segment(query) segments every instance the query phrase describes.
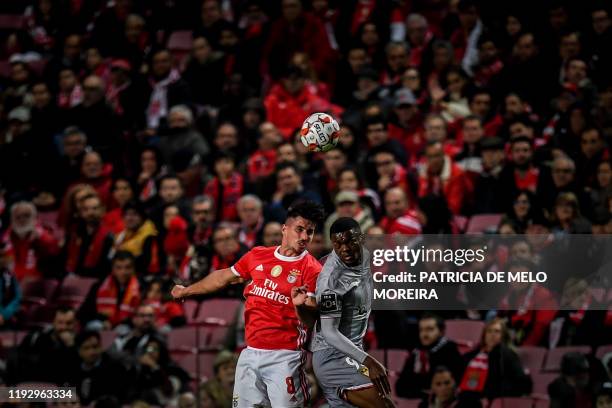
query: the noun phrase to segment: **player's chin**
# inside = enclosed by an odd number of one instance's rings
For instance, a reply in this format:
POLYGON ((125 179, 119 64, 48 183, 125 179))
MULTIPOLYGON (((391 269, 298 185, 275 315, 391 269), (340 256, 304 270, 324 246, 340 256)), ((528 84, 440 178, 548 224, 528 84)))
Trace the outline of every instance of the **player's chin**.
POLYGON ((307 245, 305 242, 298 242, 296 245, 297 248, 299 252, 300 252, 306 249, 307 245))

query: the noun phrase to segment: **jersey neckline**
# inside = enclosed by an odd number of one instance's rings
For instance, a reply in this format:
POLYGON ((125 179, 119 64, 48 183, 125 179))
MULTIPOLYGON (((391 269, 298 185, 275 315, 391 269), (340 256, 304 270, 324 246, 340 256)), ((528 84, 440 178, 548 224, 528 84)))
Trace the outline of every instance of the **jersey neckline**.
POLYGON ((274 256, 278 259, 282 261, 288 262, 292 262, 297 261, 302 259, 308 254, 308 250, 305 250, 300 254, 296 256, 290 257, 292 256, 287 256, 280 254, 280 246, 277 246, 274 252, 274 256))

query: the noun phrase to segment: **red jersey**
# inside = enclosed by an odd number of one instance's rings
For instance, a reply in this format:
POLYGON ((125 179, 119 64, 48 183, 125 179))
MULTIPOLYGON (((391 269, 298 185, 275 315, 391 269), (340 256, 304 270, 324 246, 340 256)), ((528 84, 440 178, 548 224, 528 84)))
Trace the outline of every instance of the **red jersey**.
POLYGON ((298 350, 303 346, 307 338, 307 333, 306 329, 297 317, 291 298, 291 287, 306 285, 314 297, 318 275, 321 269, 320 263, 306 251, 298 256, 292 257, 283 256, 279 252, 279 247, 259 247, 254 248, 242 257, 231 269, 237 275, 247 280, 251 280, 244 290, 244 295, 246 299, 244 316, 245 322, 246 342, 247 346, 260 349, 275 350, 285 349, 290 350, 298 350))

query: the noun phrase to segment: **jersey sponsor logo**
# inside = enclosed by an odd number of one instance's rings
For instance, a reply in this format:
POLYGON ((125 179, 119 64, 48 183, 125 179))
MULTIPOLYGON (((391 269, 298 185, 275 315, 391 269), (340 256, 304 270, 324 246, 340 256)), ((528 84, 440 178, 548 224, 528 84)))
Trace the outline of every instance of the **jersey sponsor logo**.
POLYGON ((254 269, 258 271, 263 271, 264 269, 262 264, 260 264, 254 269))
POLYGON ((335 312, 340 310, 338 301, 337 294, 333 293, 326 293, 321 295, 320 308, 320 312, 335 312))
POLYGON ((279 277, 282 272, 282 266, 278 265, 276 265, 272 268, 271 272, 271 276, 274 277, 279 277))
POLYGON ((279 293, 277 290, 279 284, 269 279, 265 279, 263 286, 259 286, 254 281, 251 285, 250 289, 249 294, 260 297, 275 301, 282 304, 289 305, 289 297, 279 293))

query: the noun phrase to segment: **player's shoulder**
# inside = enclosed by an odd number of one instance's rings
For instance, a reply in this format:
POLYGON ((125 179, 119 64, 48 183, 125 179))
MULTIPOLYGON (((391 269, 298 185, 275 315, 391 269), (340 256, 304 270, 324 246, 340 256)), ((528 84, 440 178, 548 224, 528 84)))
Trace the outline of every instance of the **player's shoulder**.
POLYGON ((254 256, 272 256, 277 247, 275 246, 270 247, 262 246, 254 246, 248 253, 249 255, 254 256))

